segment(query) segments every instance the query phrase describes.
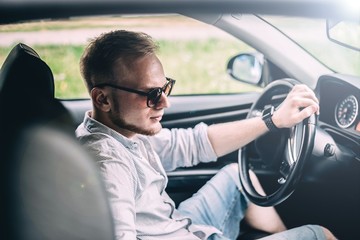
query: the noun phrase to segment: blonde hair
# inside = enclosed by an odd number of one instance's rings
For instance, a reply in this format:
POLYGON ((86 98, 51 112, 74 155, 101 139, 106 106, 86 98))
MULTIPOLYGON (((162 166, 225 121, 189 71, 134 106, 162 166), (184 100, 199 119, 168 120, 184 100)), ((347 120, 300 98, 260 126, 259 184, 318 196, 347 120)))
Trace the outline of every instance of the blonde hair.
POLYGON ((114 82, 114 76, 113 71, 115 63, 119 66, 118 64, 128 67, 137 59, 146 55, 153 54, 157 51, 158 47, 149 35, 141 32, 136 32, 120 30, 105 33, 94 39, 89 43, 82 56, 80 62, 80 69, 81 73, 89 92, 90 92, 94 85, 105 82, 114 82))

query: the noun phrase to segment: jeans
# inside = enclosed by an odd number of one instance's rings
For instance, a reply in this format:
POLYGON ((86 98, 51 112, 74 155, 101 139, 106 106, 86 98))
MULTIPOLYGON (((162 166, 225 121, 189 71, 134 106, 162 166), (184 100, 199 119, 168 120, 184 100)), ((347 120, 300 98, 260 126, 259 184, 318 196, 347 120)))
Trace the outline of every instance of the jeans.
MULTIPOLYGON (((184 201, 179 205, 178 210, 191 218, 193 223, 213 226, 223 233, 221 234, 214 234, 209 237, 208 240, 236 240, 241 230, 240 227, 240 222, 244 217, 249 201, 242 192, 242 188, 239 179, 237 164, 230 164, 223 168, 196 193, 190 198, 184 201)), ((306 225, 301 227, 295 228, 279 233, 268 236, 262 239, 269 240, 304 239, 309 240, 314 239, 325 239, 325 236, 320 226, 314 225, 306 225)))

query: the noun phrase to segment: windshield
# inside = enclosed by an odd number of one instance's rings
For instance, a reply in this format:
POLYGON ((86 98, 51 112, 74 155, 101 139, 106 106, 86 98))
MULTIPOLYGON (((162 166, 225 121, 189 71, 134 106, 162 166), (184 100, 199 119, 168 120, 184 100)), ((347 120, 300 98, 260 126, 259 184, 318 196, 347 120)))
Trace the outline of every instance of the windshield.
MULTIPOLYGON (((360 76, 360 52, 345 47, 328 40, 326 32, 326 20, 322 19, 313 19, 303 18, 266 16, 262 18, 269 22, 311 54, 329 68, 338 73, 360 76)), ((360 36, 356 36, 357 43, 360 43, 360 36)))

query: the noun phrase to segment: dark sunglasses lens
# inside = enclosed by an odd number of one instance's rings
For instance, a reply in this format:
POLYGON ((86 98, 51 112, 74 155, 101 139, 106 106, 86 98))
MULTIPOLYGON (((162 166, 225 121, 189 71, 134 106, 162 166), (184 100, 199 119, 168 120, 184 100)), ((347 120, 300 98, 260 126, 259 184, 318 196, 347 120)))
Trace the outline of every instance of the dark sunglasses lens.
POLYGON ((171 95, 170 94, 175 81, 173 80, 168 80, 168 82, 161 88, 156 88, 149 92, 147 102, 148 107, 154 107, 159 101, 162 95, 162 91, 167 96, 171 95))
POLYGON ((153 89, 149 94, 148 97, 148 101, 147 103, 149 107, 153 107, 157 104, 161 97, 162 91, 162 89, 160 88, 155 88, 157 89, 153 89))

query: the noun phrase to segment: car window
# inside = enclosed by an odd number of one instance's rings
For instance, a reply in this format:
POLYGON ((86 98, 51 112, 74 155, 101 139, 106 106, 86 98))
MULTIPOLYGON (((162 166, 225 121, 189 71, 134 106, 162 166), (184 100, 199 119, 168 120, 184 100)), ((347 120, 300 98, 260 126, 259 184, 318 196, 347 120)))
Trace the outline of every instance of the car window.
POLYGON ((254 50, 243 42, 212 26, 183 16, 175 15, 143 16, 110 16, 74 18, 65 20, 36 22, 24 24, 17 24, 0 26, 0 63, 2 63, 13 46, 20 41, 34 48, 53 71, 55 82, 55 97, 63 99, 89 98, 85 86, 81 78, 79 70, 79 60, 85 46, 90 39, 110 30, 119 29, 142 31, 152 36, 160 47, 158 55, 163 64, 166 75, 177 80, 173 95, 234 93, 258 90, 257 87, 234 80, 226 72, 227 63, 230 58, 240 53, 254 52, 254 50))

